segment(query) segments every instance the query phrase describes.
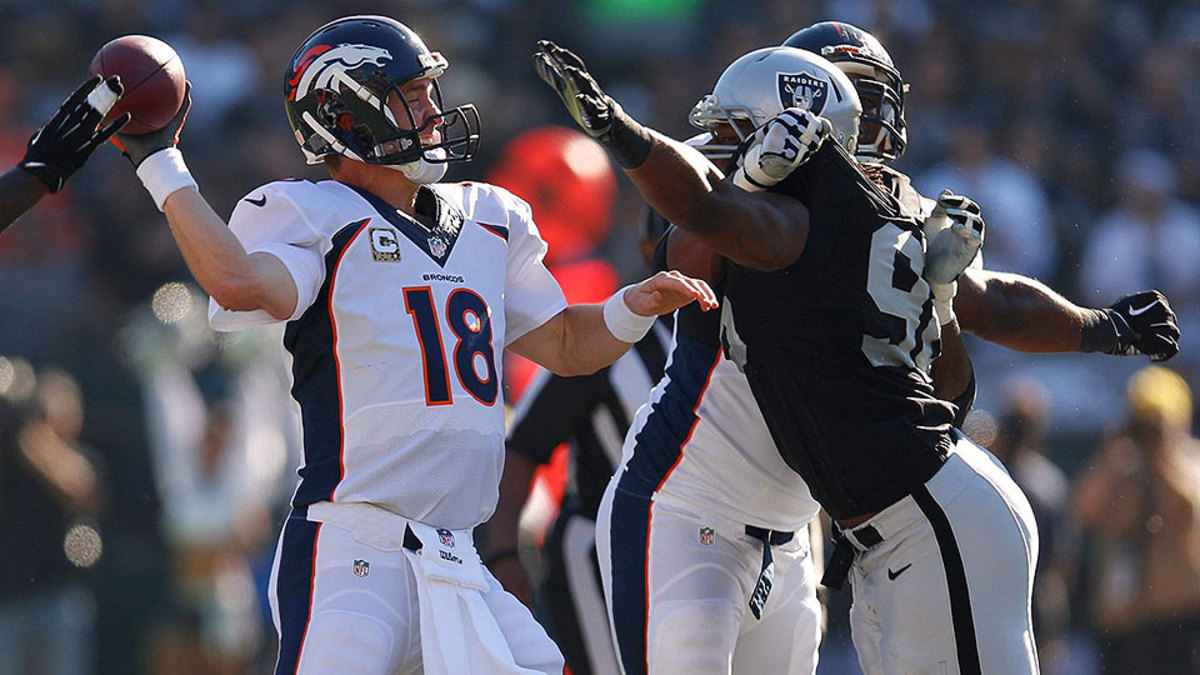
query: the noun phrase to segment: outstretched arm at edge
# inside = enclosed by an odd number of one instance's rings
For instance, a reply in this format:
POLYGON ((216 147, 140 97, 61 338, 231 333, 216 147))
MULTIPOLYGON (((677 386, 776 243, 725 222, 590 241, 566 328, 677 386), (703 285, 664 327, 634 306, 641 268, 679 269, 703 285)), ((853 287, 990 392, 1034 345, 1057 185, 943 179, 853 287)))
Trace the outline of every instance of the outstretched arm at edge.
POLYGON ((1015 274, 969 269, 959 279, 958 293, 954 300, 954 311, 964 332, 1018 351, 1033 353, 1079 352, 1083 327, 1100 311, 1077 306, 1038 280, 1015 274))
POLYGON ((16 166, 0 176, 0 233, 50 191, 46 184, 32 174, 16 166))

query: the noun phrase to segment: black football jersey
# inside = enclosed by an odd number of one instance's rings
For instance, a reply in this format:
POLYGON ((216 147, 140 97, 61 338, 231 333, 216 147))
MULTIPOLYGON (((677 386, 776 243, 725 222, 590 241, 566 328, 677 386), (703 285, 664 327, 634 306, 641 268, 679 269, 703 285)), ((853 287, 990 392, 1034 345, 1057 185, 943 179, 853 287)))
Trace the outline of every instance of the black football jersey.
POLYGON ((935 398, 927 367, 940 348, 929 287, 922 276, 924 255, 920 218, 914 210, 872 181, 840 146, 829 141, 774 191, 796 197, 808 207, 811 218, 805 250, 793 264, 779 271, 763 272, 729 263, 722 312, 722 342, 727 354, 742 367, 784 460, 806 480, 815 498, 837 520, 881 510, 914 490, 934 475, 949 453, 953 406, 935 398))

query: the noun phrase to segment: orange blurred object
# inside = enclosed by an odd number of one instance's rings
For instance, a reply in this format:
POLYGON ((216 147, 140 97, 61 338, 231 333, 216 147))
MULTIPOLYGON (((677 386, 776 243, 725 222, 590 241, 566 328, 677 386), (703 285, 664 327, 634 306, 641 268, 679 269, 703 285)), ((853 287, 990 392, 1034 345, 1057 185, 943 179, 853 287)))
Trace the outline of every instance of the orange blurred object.
POLYGON ((551 264, 577 260, 592 254, 608 233, 612 216, 612 205, 617 189, 616 176, 606 152, 600 145, 583 133, 561 126, 542 126, 521 134, 508 143, 501 157, 488 174, 488 182, 504 187, 529 203, 537 226, 550 247, 545 260, 551 264))

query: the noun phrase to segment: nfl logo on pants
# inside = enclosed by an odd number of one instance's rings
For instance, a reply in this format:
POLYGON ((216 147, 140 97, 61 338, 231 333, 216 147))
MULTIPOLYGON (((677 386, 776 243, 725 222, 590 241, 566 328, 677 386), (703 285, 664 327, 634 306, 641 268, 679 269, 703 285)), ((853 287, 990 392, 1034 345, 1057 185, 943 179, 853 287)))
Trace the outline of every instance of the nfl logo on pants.
POLYGON ((353 561, 352 571, 355 576, 362 578, 369 576, 370 572, 370 562, 361 559, 357 559, 353 561))

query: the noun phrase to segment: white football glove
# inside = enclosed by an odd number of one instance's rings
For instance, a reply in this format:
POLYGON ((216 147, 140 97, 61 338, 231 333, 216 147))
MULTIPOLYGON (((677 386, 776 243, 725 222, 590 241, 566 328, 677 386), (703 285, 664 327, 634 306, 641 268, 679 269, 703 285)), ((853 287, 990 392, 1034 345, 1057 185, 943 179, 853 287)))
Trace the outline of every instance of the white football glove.
POLYGON ((832 125, 828 120, 805 109, 792 107, 784 110, 755 131, 753 142, 740 159, 732 180, 741 189, 752 192, 764 190, 777 184, 789 176, 793 170, 804 163, 832 133, 832 125))
POLYGON ((927 247, 924 276, 929 283, 935 300, 934 308, 941 326, 954 319, 952 302, 957 290, 957 279, 978 255, 984 241, 986 226, 977 203, 966 197, 944 190, 938 198, 937 203, 929 217, 925 220, 923 228, 927 247))

